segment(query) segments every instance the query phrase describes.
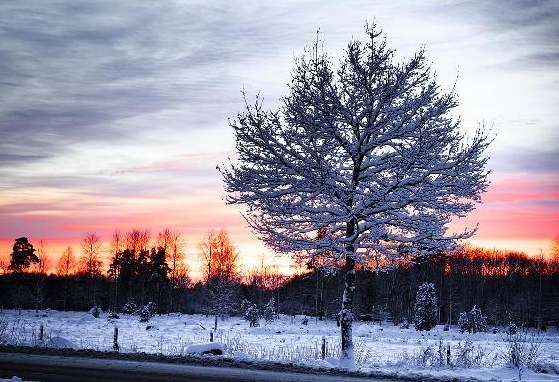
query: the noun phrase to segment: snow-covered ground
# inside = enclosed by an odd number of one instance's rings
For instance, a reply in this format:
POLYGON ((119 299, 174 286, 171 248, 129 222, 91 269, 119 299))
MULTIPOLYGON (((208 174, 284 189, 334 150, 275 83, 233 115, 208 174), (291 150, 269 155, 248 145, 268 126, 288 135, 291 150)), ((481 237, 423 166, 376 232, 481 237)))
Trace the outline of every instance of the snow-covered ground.
MULTIPOLYGON (((356 360, 360 370, 367 372, 397 373, 405 375, 413 374, 510 381, 518 379, 518 370, 507 367, 507 347, 506 336, 501 333, 460 333, 455 327, 446 332, 441 325, 428 332, 418 332, 412 327, 405 329, 386 324, 354 322, 354 336, 356 360), (448 345, 451 351, 451 365, 446 365, 448 345)), ((189 346, 208 342, 214 323, 214 317, 173 314, 153 317, 148 323, 140 323, 137 316, 120 315, 120 319, 109 319, 107 312, 96 318, 87 312, 23 311, 19 314, 15 311, 4 310, 0 315, 0 342, 21 345, 33 345, 80 348, 102 350, 112 350, 115 325, 119 330, 118 344, 121 352, 136 352, 159 353, 169 355, 184 355, 192 350, 189 346), (44 342, 39 342, 39 329, 42 324, 44 329, 44 342)), ((214 341, 222 345, 225 356, 243 359, 280 361, 322 368, 334 367, 339 353, 339 329, 334 321, 316 321, 310 318, 307 325, 302 325, 302 317, 283 316, 272 322, 252 329, 244 319, 234 317, 218 322, 218 329, 214 334, 214 341), (321 360, 322 337, 326 339, 326 360, 321 360)), ((539 344, 538 364, 549 373, 536 373, 530 370, 522 370, 522 379, 536 381, 559 381, 559 333, 553 328, 536 337, 539 344)))

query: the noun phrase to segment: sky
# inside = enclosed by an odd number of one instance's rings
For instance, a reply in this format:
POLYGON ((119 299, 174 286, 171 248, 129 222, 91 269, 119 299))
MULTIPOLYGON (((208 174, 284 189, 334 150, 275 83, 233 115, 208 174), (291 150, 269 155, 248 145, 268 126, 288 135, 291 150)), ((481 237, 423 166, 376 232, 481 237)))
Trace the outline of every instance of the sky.
POLYGON ((467 132, 484 123, 496 137, 490 151, 491 185, 476 211, 463 221, 453 223, 453 228, 480 226, 471 244, 494 248, 510 248, 534 254, 547 249, 551 239, 559 234, 559 4, 554 1, 357 1, 176 1, 156 2, 85 0, 25 2, 8 0, 0 2, 0 255, 8 256, 15 237, 28 236, 32 241, 45 240, 49 254, 55 258, 68 243, 79 249, 79 241, 87 231, 95 231, 106 241, 114 229, 148 228, 154 234, 165 227, 180 230, 187 241, 187 259, 196 269, 196 242, 210 228, 226 228, 239 249, 245 266, 256 265, 264 255, 267 262, 288 266, 289 259, 275 257, 251 234, 240 214, 242 206, 226 206, 221 176, 215 167, 234 154, 233 134, 227 120, 243 109, 242 88, 251 97, 260 92, 267 108, 277 108, 280 97, 286 94, 294 59, 319 36, 334 62, 338 61, 351 38, 364 38, 364 23, 376 21, 399 59, 408 58, 423 45, 443 88, 450 89, 455 82, 461 105, 455 110, 467 132))

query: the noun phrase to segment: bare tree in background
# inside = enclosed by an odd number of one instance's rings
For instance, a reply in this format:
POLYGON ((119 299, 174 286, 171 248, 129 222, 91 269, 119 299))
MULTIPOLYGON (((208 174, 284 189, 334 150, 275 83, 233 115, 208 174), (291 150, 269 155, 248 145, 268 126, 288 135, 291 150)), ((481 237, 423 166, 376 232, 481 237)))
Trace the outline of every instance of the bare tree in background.
POLYGON ((101 272, 102 262, 100 258, 101 250, 101 238, 94 232, 88 232, 82 240, 81 247, 82 245, 81 271, 88 277, 88 290, 89 288, 88 298, 91 305, 96 305, 96 289, 97 285, 96 281, 101 272))
POLYGON ((128 249, 133 252, 137 255, 140 251, 148 248, 150 240, 150 231, 146 230, 132 229, 126 233, 125 241, 127 250, 128 249))
POLYGON ((185 240, 181 237, 180 231, 174 231, 168 228, 166 228, 158 234, 157 241, 157 246, 164 248, 167 258, 167 262, 170 268, 170 279, 169 302, 169 312, 172 312, 174 308, 175 297, 179 268, 188 271, 185 263, 184 265, 184 248, 186 244, 185 240))
POLYGON ((32 270, 35 274, 35 278, 34 282, 33 291, 31 297, 32 300, 35 304, 35 309, 37 313, 42 307, 46 291, 46 284, 47 272, 50 262, 46 249, 46 245, 44 240, 40 240, 37 249, 37 256, 39 261, 32 266, 32 270))
POLYGON ((199 256, 202 262, 204 279, 208 280, 215 277, 230 279, 236 276, 238 272, 238 252, 230 239, 229 235, 225 229, 221 229, 220 231, 210 230, 198 243, 199 256))
POLYGON ((113 309, 115 312, 119 310, 119 279, 121 267, 121 258, 123 253, 125 241, 120 231, 121 230, 115 230, 111 238, 110 247, 110 252, 111 260, 109 268, 109 274, 114 284, 114 297, 113 309))
POLYGON ((460 130, 460 120, 453 119, 449 112, 458 105, 455 92, 444 93, 436 83, 423 49, 403 63, 394 63, 394 53, 374 26, 366 29, 368 39, 364 42, 354 40, 349 43, 338 68, 334 69, 328 55, 322 52, 319 42, 295 63, 289 93, 279 111, 265 111, 259 97, 231 122, 235 137, 238 162, 220 168, 228 194, 227 203, 247 204, 246 220, 257 236, 275 251, 312 258, 316 254, 329 253, 332 264, 342 262, 345 283, 341 311, 341 348, 340 367, 355 368, 352 334, 353 303, 356 286, 356 264, 368 265, 372 255, 381 255, 389 259, 401 257, 411 260, 454 246, 458 240, 470 237, 475 231, 447 234, 447 226, 453 217, 462 217, 472 210, 488 186, 485 151, 491 141, 481 128, 468 140, 460 130), (321 228, 327 231, 321 239, 315 238, 321 228))
POLYGON ((223 317, 230 314, 234 307, 237 294, 235 281, 238 275, 238 259, 239 255, 237 250, 231 241, 227 232, 224 228, 219 231, 211 230, 198 242, 199 256, 202 262, 202 268, 205 281, 207 310, 207 314, 211 314, 216 316, 216 327, 217 325, 217 317, 223 317))
POLYGON ((68 246, 63 252, 60 257, 58 263, 57 270, 57 274, 64 277, 63 307, 63 310, 66 311, 67 307, 68 294, 69 282, 69 277, 74 273, 76 262, 72 247, 68 246))

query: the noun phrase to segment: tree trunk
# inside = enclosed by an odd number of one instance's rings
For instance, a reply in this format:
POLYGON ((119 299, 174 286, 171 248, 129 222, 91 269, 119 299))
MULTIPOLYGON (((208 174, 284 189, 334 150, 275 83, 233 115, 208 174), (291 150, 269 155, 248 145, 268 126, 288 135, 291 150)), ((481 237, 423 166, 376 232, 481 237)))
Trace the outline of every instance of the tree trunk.
MULTIPOLYGON (((353 302, 356 279, 355 267, 354 248, 353 244, 346 245, 345 268, 345 284, 342 301, 341 318, 341 354, 339 364, 339 368, 351 369, 355 369, 355 364, 353 344, 352 333, 353 311, 353 302)), ((354 221, 352 220, 347 225, 346 237, 351 237, 354 233, 354 221)))

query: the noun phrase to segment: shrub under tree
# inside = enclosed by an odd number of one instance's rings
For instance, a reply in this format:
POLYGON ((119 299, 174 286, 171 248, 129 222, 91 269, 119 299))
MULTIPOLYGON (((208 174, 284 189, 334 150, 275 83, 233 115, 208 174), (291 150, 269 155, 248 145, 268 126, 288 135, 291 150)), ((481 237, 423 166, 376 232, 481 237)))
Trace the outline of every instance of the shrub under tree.
POLYGON ((437 300, 433 283, 425 282, 420 286, 416 295, 416 300, 414 308, 414 325, 417 330, 431 330, 437 323, 437 300))

